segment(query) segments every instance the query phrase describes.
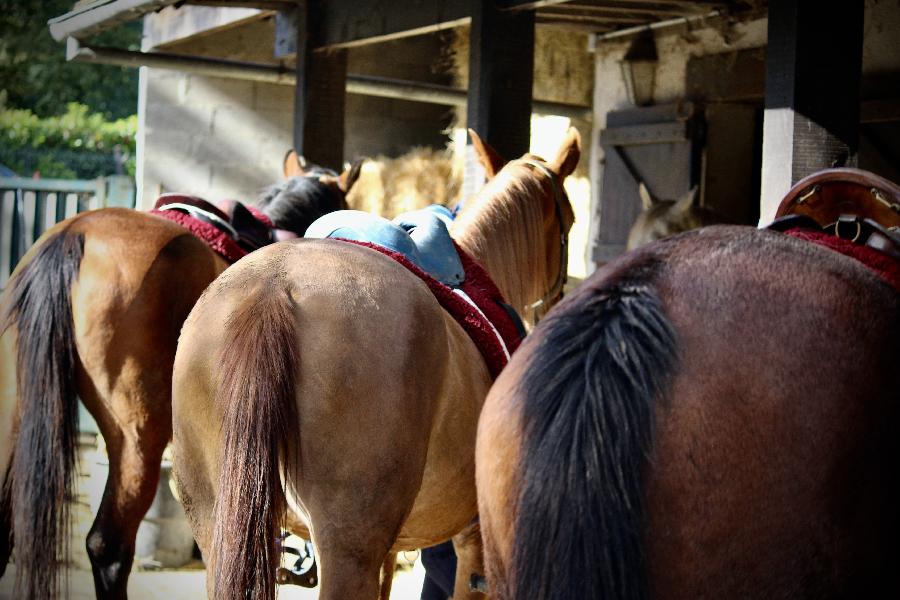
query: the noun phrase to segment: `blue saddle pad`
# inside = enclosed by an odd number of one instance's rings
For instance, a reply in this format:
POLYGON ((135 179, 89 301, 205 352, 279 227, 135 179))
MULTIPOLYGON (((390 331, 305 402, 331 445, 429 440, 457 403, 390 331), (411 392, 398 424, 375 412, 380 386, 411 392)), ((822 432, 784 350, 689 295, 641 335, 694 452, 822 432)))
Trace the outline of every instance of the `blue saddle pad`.
POLYGON ((404 255, 414 264, 442 283, 452 287, 461 285, 466 280, 463 267, 447 227, 452 220, 452 213, 443 206, 434 205, 426 208, 401 214, 392 221, 363 211, 349 210, 337 211, 324 215, 312 223, 305 233, 306 238, 341 238, 377 244, 404 255))

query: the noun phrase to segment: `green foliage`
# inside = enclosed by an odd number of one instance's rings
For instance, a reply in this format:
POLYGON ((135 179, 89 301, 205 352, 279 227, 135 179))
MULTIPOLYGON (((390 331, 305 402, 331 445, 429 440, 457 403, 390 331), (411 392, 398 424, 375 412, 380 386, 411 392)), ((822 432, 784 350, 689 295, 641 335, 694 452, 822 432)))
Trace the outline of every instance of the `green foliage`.
MULTIPOLYGON (((28 108, 38 116, 52 116, 64 113, 69 102, 79 102, 110 119, 124 118, 135 113, 137 106, 137 70, 124 67, 69 62, 65 61, 65 45, 52 39, 46 21, 70 11, 74 3, 70 0, 0 0, 0 83, 4 91, 0 94, 0 107, 28 108)), ((135 50, 139 49, 141 25, 137 20, 92 37, 91 43, 135 50)))
POLYGON ((41 118, 26 109, 0 109, 0 162, 26 177, 39 170, 42 177, 67 178, 91 178, 116 173, 118 162, 122 162, 127 173, 134 175, 134 156, 137 119, 136 115, 108 122, 101 113, 90 113, 86 105, 69 102, 63 115, 41 118))

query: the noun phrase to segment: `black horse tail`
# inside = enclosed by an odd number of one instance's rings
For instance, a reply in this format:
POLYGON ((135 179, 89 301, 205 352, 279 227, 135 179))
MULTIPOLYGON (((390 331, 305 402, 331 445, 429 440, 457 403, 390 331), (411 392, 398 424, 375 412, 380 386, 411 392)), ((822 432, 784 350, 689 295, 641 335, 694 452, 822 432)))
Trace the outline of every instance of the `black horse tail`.
POLYGON ((540 325, 544 332, 533 341, 539 343, 521 381, 523 441, 519 471, 522 484, 515 525, 515 544, 508 590, 499 590, 501 597, 553 599, 591 598, 625 600, 644 598, 647 590, 643 552, 644 514, 644 473, 651 448, 653 402, 666 393, 677 362, 676 335, 649 283, 648 270, 643 274, 589 291, 540 325))
POLYGON ((16 373, 18 404, 18 430, 9 475, 13 533, 19 542, 12 550, 17 569, 14 598, 51 598, 58 593, 58 567, 67 560, 68 550, 69 501, 75 464, 77 439, 77 393, 75 377, 76 355, 71 296, 71 287, 78 275, 84 249, 84 236, 64 229, 46 238, 37 249, 31 260, 14 275, 6 292, 0 326, 4 332, 13 326, 16 333, 16 373))
POLYGON ((276 528, 284 517, 286 502, 280 476, 280 472, 290 473, 291 457, 285 441, 296 435, 297 411, 295 401, 295 377, 299 356, 292 298, 284 288, 269 283, 252 292, 226 324, 224 351, 220 362, 222 375, 216 401, 223 413, 219 491, 214 510, 213 555, 215 586, 214 598, 225 600, 275 600, 275 574, 278 558, 275 545, 276 528))

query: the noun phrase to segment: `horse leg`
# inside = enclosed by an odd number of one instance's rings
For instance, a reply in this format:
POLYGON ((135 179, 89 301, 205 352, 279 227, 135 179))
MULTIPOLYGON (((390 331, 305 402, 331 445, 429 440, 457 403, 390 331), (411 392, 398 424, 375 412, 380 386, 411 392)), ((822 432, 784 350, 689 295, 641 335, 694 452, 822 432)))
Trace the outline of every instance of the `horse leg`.
MULTIPOLYGON (((133 563, 136 533, 140 522, 153 501, 158 484, 161 458, 167 436, 144 436, 139 434, 136 438, 124 435, 106 438, 110 464, 109 473, 99 510, 87 537, 87 550, 92 564, 95 586, 99 598, 127 599, 127 582, 133 563), (163 438, 154 444, 147 437, 163 438)), ((158 424, 165 430, 166 424, 158 424)))
POLYGON ((457 567, 453 596, 454 600, 484 598, 484 593, 472 591, 470 582, 473 575, 484 576, 484 557, 480 524, 476 520, 452 538, 453 544, 457 557, 457 567))
MULTIPOLYGON (((314 535, 314 544, 320 560, 321 585, 319 596, 320 600, 334 600, 346 598, 356 598, 362 600, 372 600, 385 597, 380 595, 384 589, 380 580, 380 574, 392 540, 371 540, 371 545, 360 539, 346 539, 349 532, 344 532, 343 539, 332 539, 330 535, 323 537, 314 535)), ((350 538, 357 537, 350 534, 350 538)))
POLYGON ((382 565, 381 584, 379 599, 382 600, 389 600, 391 591, 394 572, 396 564, 397 552, 389 552, 386 557, 382 565))

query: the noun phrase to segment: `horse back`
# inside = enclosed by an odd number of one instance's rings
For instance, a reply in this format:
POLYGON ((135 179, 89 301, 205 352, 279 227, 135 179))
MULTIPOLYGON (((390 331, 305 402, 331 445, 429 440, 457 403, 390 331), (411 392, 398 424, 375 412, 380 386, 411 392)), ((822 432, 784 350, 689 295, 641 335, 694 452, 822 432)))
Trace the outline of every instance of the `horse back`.
POLYGON ((871 593, 897 583, 888 577, 897 567, 897 392, 900 376, 895 364, 900 352, 900 294, 855 260, 778 234, 746 228, 715 227, 653 247, 665 259, 654 283, 678 336, 679 365, 666 397, 654 407, 655 432, 647 475, 646 554, 653 597, 839 597, 871 593))

